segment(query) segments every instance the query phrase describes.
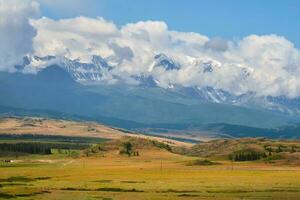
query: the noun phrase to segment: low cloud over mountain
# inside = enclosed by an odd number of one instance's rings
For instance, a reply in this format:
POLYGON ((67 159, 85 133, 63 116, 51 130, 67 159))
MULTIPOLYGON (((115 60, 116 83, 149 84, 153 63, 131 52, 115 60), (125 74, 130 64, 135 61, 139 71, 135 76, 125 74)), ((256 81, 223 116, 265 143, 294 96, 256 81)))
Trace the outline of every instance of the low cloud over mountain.
POLYGON ((32 52, 33 48, 33 39, 36 35, 36 28, 29 24, 29 18, 38 16, 39 11, 39 7, 38 3, 25 0, 19 1, 21 0, 0 0, 0 64, 0 70, 9 71, 15 71, 14 66, 16 64, 27 54, 32 52))
MULTIPOLYGON (((283 95, 292 98, 300 96, 300 68, 300 51, 286 38, 274 34, 264 35, 250 35, 237 41, 228 41, 221 38, 210 38, 199 33, 181 32, 170 30, 164 21, 143 21, 127 24, 120 27, 112 22, 100 17, 96 18, 80 17, 56 20, 45 17, 35 18, 39 12, 37 3, 28 1, 20 1, 19 8, 1 0, 0 5, 0 24, 1 40, 0 55, 0 69, 4 71, 13 71, 16 61, 21 62, 21 58, 27 54, 41 56, 39 57, 50 56, 63 57, 72 60, 79 60, 83 63, 91 63, 94 56, 101 56, 111 68, 107 73, 105 79, 109 84, 122 80, 129 84, 136 84, 136 77, 152 77, 158 86, 165 88, 176 85, 187 87, 211 87, 224 90, 236 95, 252 92, 259 96, 279 96, 283 95), (167 68, 162 65, 157 65, 155 58, 158 55, 165 55, 176 67, 167 68)), ((35 63, 25 66, 24 72, 33 73, 48 65, 35 63)))

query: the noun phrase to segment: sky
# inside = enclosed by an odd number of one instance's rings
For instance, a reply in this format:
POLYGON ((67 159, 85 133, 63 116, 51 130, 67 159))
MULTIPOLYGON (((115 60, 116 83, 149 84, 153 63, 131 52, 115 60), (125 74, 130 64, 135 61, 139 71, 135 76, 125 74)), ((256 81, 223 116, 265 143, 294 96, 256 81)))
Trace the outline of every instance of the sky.
POLYGON ((211 37, 222 37, 228 39, 238 39, 251 34, 275 34, 284 36, 295 44, 299 49, 300 45, 300 39, 299 35, 300 29, 299 23, 300 21, 300 1, 296 0, 234 0, 160 0, 80 0, 40 0, 42 8, 43 14, 51 18, 57 19, 74 17, 80 15, 91 17, 101 16, 108 20, 110 20, 120 26, 128 23, 132 23, 143 20, 165 21, 168 25, 170 29, 187 32, 196 32, 207 35, 211 37))
POLYGON ((67 60, 78 61, 82 63, 92 63, 95 55, 102 58, 112 67, 110 71, 103 72, 102 81, 108 84, 113 84, 121 81, 130 84, 137 84, 136 77, 151 77, 160 87, 169 88, 178 85, 186 87, 211 87, 229 92, 236 95, 251 93, 261 96, 286 96, 290 98, 300 97, 300 43, 299 31, 300 1, 287 0, 283 1, 275 0, 205 0, 175 0, 76 0, 0 0, 0 71, 17 72, 15 65, 21 64, 24 57, 45 56, 51 55, 58 58, 49 62, 36 61, 32 62, 24 68, 23 73, 36 73, 51 64, 61 64, 67 60), (178 67, 169 70, 162 65, 157 64, 157 55, 168 60, 178 67))

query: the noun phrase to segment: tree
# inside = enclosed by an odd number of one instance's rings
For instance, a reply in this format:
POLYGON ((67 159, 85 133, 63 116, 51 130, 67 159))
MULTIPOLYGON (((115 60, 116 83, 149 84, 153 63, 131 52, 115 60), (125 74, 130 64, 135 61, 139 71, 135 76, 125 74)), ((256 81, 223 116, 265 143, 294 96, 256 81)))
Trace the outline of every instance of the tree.
POLYGON ((282 152, 282 150, 281 145, 279 145, 277 150, 275 151, 278 153, 282 152))
POLYGON ((127 154, 129 156, 132 154, 133 146, 130 142, 124 142, 122 145, 122 149, 120 150, 120 154, 127 154))
POLYGON ((291 148, 291 153, 297 152, 296 151, 294 144, 291 148))
POLYGON ((90 151, 91 150, 88 149, 84 150, 83 154, 84 153, 86 157, 89 157, 90 153, 90 151))

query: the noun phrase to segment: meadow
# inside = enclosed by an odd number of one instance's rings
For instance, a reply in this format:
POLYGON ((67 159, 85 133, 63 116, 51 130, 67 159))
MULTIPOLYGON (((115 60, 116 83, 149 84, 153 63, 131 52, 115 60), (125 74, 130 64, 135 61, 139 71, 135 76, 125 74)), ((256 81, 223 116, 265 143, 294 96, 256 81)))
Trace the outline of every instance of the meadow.
POLYGON ((175 154, 159 149, 145 150, 140 150, 140 156, 134 157, 119 155, 117 151, 112 151, 102 154, 86 157, 73 158, 68 156, 55 154, 49 155, 33 155, 21 157, 13 163, 2 163, 0 167, 0 199, 62 199, 66 200, 81 199, 100 199, 104 200, 133 199, 253 199, 300 199, 300 172, 298 166, 286 166, 276 165, 259 161, 255 162, 240 162, 218 161, 212 165, 186 165, 192 160, 199 159, 175 154))
POLYGON ((35 199, 46 200, 50 199, 61 200, 97 200, 155 200, 216 199, 300 199, 300 145, 299 141, 290 141, 272 140, 261 138, 247 138, 235 140, 214 140, 193 145, 179 143, 169 140, 145 137, 141 135, 125 134, 117 131, 118 137, 116 137, 105 127, 106 133, 96 126, 98 131, 91 130, 91 125, 76 124, 69 122, 62 122, 44 121, 33 126, 23 125, 23 123, 28 124, 28 120, 16 126, 11 125, 11 119, 8 126, 2 126, 0 137, 0 199, 11 199, 30 200, 35 199), (229 159, 228 154, 242 150, 254 150, 266 156, 253 161, 245 161, 241 162, 229 159), (110 137, 89 137, 94 134, 110 137), (81 130, 85 130, 87 134, 79 134, 81 130), (77 131, 74 137, 70 136, 73 131, 77 131), (130 147, 130 154, 124 147, 130 147), (37 130, 37 134, 28 134, 33 132, 37 130), (9 131, 9 135, 4 133, 9 131), (67 134, 63 134, 65 130, 67 134))

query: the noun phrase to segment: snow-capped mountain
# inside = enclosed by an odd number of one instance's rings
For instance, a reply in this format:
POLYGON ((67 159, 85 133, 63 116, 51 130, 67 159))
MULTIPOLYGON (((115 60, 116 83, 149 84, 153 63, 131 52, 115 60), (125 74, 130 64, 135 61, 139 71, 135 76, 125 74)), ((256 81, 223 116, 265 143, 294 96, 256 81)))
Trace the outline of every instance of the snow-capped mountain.
POLYGON ((139 86, 144 87, 158 87, 158 81, 154 79, 152 75, 140 75, 138 76, 131 76, 134 80, 138 81, 139 85, 139 86))
MULTIPOLYGON (((171 58, 167 56, 164 54, 158 54, 154 56, 153 61, 153 62, 148 70, 148 72, 147 74, 135 75, 131 77, 140 83, 138 84, 143 87, 159 87, 159 81, 150 73, 157 68, 161 68, 168 71, 171 70, 179 70, 180 68, 180 64, 176 62, 171 58)), ((173 88, 174 86, 170 84, 169 87, 169 88, 173 88)))
POLYGON ((158 54, 154 56, 154 58, 153 67, 151 68, 161 67, 167 70, 176 70, 180 69, 180 65, 173 60, 173 59, 169 57, 164 54, 158 54))
POLYGON ((89 83, 98 82, 102 80, 103 78, 112 68, 113 67, 109 66, 105 60, 99 56, 93 56, 92 61, 91 63, 83 63, 78 60, 72 60, 65 58, 60 59, 60 63, 57 63, 61 66, 68 72, 69 72, 74 79, 75 80, 82 83, 89 83))
POLYGON ((225 91, 219 89, 215 89, 211 87, 199 87, 195 86, 197 87, 177 87, 177 90, 182 93, 189 96, 196 98, 197 98, 202 101, 218 103, 222 103, 233 104, 236 99, 236 97, 225 91))
MULTIPOLYGON (((269 96, 257 96, 255 93, 251 92, 239 95, 235 95, 221 89, 210 87, 199 87, 201 86, 186 87, 179 85, 170 84, 166 89, 180 94, 190 98, 196 99, 200 101, 209 102, 247 107, 253 107, 267 109, 291 115, 300 115, 300 98, 290 99, 284 96, 275 97, 269 96)), ((23 63, 16 66, 16 69, 20 71, 29 72, 33 69, 43 69, 52 65, 57 65, 69 73, 74 80, 82 84, 94 84, 98 83, 105 84, 106 77, 112 76, 120 82, 121 84, 123 80, 116 75, 112 75, 111 72, 114 67, 110 66, 107 60, 99 56, 93 56, 89 63, 83 62, 79 60, 72 60, 65 57, 45 56, 46 57, 28 56, 23 59, 23 63)), ((161 68, 168 71, 173 70, 179 70, 182 66, 172 58, 164 54, 158 54, 153 57, 153 62, 148 71, 148 73, 137 75, 131 75, 131 78, 138 82, 138 87, 160 87, 160 82, 150 73, 157 68, 161 68)), ((197 67, 203 74, 214 73, 221 68, 221 64, 217 61, 211 60, 195 59, 191 64, 197 67)), ((251 76, 252 70, 249 68, 240 67, 238 72, 241 80, 244 80, 251 76)))
POLYGON ((195 66, 200 70, 198 71, 202 71, 203 74, 209 73, 213 73, 216 70, 221 67, 221 63, 218 62, 214 60, 200 59, 197 59, 193 60, 191 64, 195 66))
POLYGON ((255 93, 251 92, 239 95, 235 95, 223 90, 210 87, 189 87, 187 88, 180 88, 179 91, 187 95, 197 98, 202 101, 218 103, 219 104, 224 104, 255 108, 260 109, 266 109, 286 114, 291 115, 300 115, 300 98, 290 99, 284 96, 275 97, 269 96, 257 96, 255 93))
POLYGON ((100 56, 93 56, 90 63, 85 63, 78 60, 72 60, 65 57, 46 56, 44 57, 32 56, 24 57, 22 64, 15 67, 20 71, 29 72, 35 70, 39 71, 40 70, 52 65, 57 65, 67 71, 75 81, 86 84, 91 83, 99 82, 103 80, 104 76, 108 74, 110 70, 114 69, 100 56))

